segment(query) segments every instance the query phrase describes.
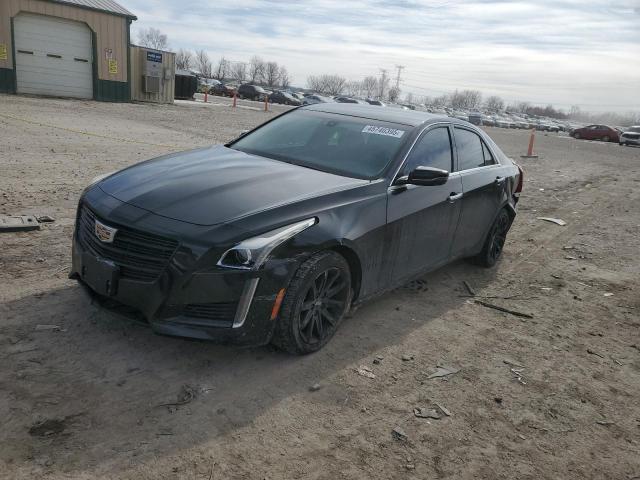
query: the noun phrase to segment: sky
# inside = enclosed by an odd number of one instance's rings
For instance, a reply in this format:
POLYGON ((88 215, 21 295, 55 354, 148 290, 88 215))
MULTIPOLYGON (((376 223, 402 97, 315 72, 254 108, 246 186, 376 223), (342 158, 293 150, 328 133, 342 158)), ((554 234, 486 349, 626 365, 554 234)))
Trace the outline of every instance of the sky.
POLYGON ((214 63, 222 56, 233 61, 248 61, 254 54, 288 67, 293 85, 305 87, 307 76, 326 73, 339 74, 351 80, 359 80, 369 75, 380 76, 380 69, 387 69, 395 83, 398 65, 404 65, 400 84, 403 94, 438 96, 459 89, 478 89, 485 95, 499 95, 508 102, 522 101, 565 108, 575 105, 586 111, 640 111, 640 0, 539 0, 535 1, 443 0, 301 0, 297 1, 255 0, 213 1, 205 0, 118 0, 139 18, 132 25, 132 41, 136 41, 138 30, 150 27, 157 28, 168 35, 171 49, 207 50, 214 63))

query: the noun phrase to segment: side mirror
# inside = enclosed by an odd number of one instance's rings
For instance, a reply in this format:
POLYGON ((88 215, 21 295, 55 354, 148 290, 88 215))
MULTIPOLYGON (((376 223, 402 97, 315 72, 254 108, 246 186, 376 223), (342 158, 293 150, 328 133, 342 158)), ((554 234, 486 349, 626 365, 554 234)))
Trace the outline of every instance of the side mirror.
POLYGON ((422 166, 418 166, 410 173, 405 183, 414 185, 429 186, 442 185, 446 183, 450 173, 446 170, 435 168, 422 166))

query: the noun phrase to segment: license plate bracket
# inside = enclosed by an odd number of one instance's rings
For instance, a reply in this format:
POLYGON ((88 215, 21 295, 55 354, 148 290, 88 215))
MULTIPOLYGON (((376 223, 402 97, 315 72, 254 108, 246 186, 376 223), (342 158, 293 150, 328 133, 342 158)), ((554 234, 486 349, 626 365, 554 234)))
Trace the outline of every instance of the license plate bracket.
POLYGON ((112 261, 94 256, 85 252, 82 256, 82 263, 81 274, 82 280, 92 288, 98 294, 106 296, 114 296, 117 292, 120 270, 118 266, 112 261))

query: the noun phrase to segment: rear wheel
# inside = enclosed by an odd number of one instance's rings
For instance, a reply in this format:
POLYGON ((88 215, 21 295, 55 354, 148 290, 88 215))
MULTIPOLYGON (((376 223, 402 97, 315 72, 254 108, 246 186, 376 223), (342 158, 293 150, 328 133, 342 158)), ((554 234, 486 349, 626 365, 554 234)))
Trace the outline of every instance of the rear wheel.
POLYGON ((579 139, 581 138, 581 134, 577 132, 573 134, 573 135, 575 139, 579 139))
POLYGON ((272 342, 281 349, 294 354, 306 354, 319 350, 331 339, 349 309, 351 301, 351 278, 349 266, 344 258, 336 252, 329 251, 316 254, 303 263, 294 276, 285 296, 272 342))
POLYGON ((471 259, 475 264, 488 268, 492 267, 496 264, 501 255, 511 223, 511 219, 506 209, 502 209, 498 214, 488 234, 481 252, 476 256, 471 259))

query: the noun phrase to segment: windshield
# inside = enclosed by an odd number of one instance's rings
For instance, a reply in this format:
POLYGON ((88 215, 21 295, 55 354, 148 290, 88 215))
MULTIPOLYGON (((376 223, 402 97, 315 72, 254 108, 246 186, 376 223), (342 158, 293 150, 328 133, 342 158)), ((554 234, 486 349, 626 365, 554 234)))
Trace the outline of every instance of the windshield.
POLYGON ((351 177, 367 179, 378 178, 396 155, 411 130, 409 126, 374 120, 335 114, 302 110, 297 110, 280 117, 234 142, 230 147, 237 150, 319 170, 351 177))

